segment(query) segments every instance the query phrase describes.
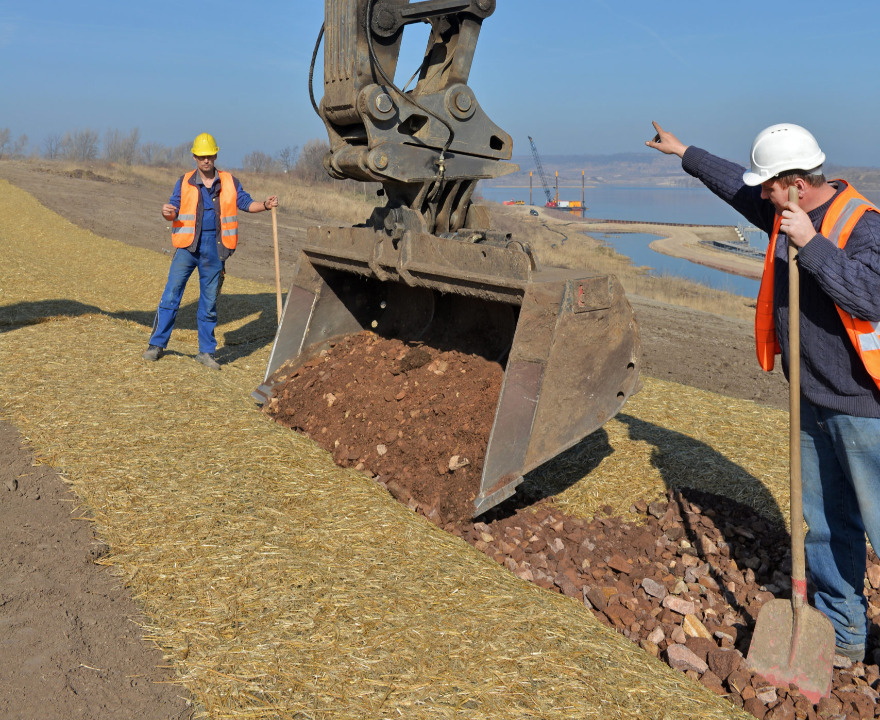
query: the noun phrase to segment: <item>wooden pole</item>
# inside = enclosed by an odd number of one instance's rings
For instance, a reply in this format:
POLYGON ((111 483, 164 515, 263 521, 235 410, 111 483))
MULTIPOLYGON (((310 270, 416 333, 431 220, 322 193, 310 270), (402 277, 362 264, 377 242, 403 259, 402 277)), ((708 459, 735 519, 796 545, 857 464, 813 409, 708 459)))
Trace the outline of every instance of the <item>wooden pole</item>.
POLYGON ((277 312, 278 324, 280 325, 282 310, 282 299, 280 277, 280 265, 279 250, 277 228, 277 224, 276 207, 271 208, 273 235, 276 289, 277 301, 277 312))

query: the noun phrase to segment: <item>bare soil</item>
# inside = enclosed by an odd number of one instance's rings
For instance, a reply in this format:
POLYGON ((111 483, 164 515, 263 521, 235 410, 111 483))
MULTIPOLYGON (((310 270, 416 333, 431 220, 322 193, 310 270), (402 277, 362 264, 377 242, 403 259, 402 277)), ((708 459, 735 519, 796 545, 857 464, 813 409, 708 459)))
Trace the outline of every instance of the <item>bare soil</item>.
POLYGON ((192 710, 185 691, 170 684, 174 675, 164 663, 160 650, 142 640, 138 609, 120 582, 94 562, 106 554, 106 547, 92 536, 91 525, 78 508, 77 500, 50 466, 34 465, 32 455, 22 447, 17 429, 0 421, 0 569, 0 717, 10 720, 174 719, 191 717, 192 710))
MULTIPOLYGON (((285 400, 288 423, 326 445, 343 464, 360 465, 411 507, 466 538, 518 574, 554 591, 578 594, 604 621, 711 687, 715 680, 697 663, 686 668, 679 661, 694 662, 679 647, 693 650, 694 641, 676 631, 691 614, 705 627, 718 648, 743 651, 748 637, 762 582, 769 590, 780 567, 778 528, 755 529, 760 520, 743 509, 727 508, 720 499, 668 498, 678 509, 663 508, 660 519, 646 510, 647 526, 641 530, 609 516, 588 523, 560 516, 541 505, 507 506, 477 524, 461 519, 481 458, 475 446, 488 427, 484 418, 471 420, 472 439, 437 434, 463 427, 475 404, 454 406, 448 373, 471 377, 479 391, 492 395, 501 368, 479 368, 479 358, 439 353, 432 348, 388 347, 370 340, 376 367, 328 368, 340 358, 328 355, 290 380, 312 385, 310 407, 329 410, 309 426, 285 400), (360 436, 331 413, 345 407, 346 394, 356 401, 355 385, 363 386, 387 405, 387 415, 358 419, 376 427, 360 436), (694 508, 712 508, 721 519, 745 513, 735 527, 717 526, 716 554, 686 539, 694 508), (633 558, 639 548, 659 548, 644 556, 669 596, 695 603, 693 613, 681 614, 667 604, 649 605, 661 591, 627 566, 613 558, 633 558), (425 457, 430 482, 407 481, 420 476, 407 464, 416 455, 425 457), (459 490, 432 491, 437 482, 462 479, 459 490), (429 454, 421 438, 439 441, 429 454), (718 591, 698 580, 713 576, 718 591), (437 503, 441 495, 451 501, 446 507, 437 503)), ((182 717, 186 711, 179 688, 150 682, 161 677, 159 652, 129 639, 137 609, 112 597, 76 590, 63 598, 64 618, 81 618, 80 627, 95 620, 103 641, 118 640, 114 650, 103 648, 96 661, 75 646, 58 645, 56 658, 38 674, 52 681, 33 682, 33 692, 22 693, 31 672, 0 674, 0 714, 4 717, 128 717, 95 698, 116 696, 137 717, 182 717), (71 677, 82 680, 83 666, 95 667, 104 691, 67 694, 58 690, 71 677), (128 695, 134 675, 157 694, 142 700, 128 695), (123 668, 140 652, 143 671, 110 672, 108 666, 123 668)), ((30 490, 21 477, 32 465, 11 427, 0 425, 3 466, 19 469, 0 476, 0 495, 11 514, 0 526, 5 547, 21 547, 22 554, 0 564, 0 625, 23 628, 12 656, 37 665, 57 632, 49 623, 31 621, 34 598, 51 598, 92 572, 113 586, 113 579, 87 559, 95 547, 86 523, 71 519, 72 497, 65 518, 50 515, 49 502, 27 500, 30 490), (35 559, 28 553, 34 543, 41 543, 40 561, 53 570, 48 580, 33 570, 35 559), (55 542, 65 526, 86 528, 86 534, 55 542)), ((630 297, 641 329, 644 374, 735 397, 785 408, 788 392, 780 373, 766 374, 757 369, 749 323, 630 297)), ((10 163, 0 163, 0 176, 34 194, 44 205, 95 233, 159 252, 168 251, 168 231, 158 212, 171 190, 140 181, 110 183, 92 173, 57 174, 10 163)), ((270 219, 257 216, 243 219, 243 243, 226 268, 232 274, 274 283, 270 219)), ((796 693, 771 693, 752 678, 733 680, 712 669, 719 691, 739 698, 758 717, 761 709, 778 717, 801 702, 796 693)), ((278 216, 284 279, 312 220, 281 211, 278 216)), ((876 689, 876 666, 859 664, 834 686, 842 693, 852 685, 865 695, 876 689)), ((46 472, 39 497, 66 493, 59 479, 46 472)), ((844 717, 873 717, 853 708, 858 697, 839 699, 844 717)))

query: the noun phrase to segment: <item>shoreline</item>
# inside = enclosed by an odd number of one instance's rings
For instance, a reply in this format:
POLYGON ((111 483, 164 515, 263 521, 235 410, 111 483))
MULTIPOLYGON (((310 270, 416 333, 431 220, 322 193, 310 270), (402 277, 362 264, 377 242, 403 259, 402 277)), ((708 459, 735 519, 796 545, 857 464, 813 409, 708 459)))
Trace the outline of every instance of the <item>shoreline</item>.
POLYGON ((736 238, 733 226, 691 226, 685 227, 651 223, 636 223, 592 222, 587 219, 578 222, 585 226, 583 231, 588 234, 592 231, 607 233, 642 233, 661 236, 648 245, 652 250, 665 255, 682 259, 720 271, 751 279, 760 280, 762 275, 763 267, 762 261, 715 249, 700 244, 700 240, 724 240, 729 241, 736 238))

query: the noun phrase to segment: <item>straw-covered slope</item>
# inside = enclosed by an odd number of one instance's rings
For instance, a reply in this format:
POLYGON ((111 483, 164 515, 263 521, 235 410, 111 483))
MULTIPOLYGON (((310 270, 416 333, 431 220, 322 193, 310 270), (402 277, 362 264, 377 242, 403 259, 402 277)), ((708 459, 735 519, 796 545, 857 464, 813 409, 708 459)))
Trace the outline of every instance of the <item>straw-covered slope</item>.
MULTIPOLYGON (((466 543, 448 535, 405 508, 367 477, 335 467, 328 454, 259 413, 248 395, 261 379, 274 327, 274 295, 270 287, 228 277, 220 310, 223 371, 210 373, 191 359, 196 351, 192 294, 166 358, 153 365, 139 361, 167 268, 167 258, 100 238, 63 220, 11 185, 0 181, 0 223, 5 257, 0 269, 0 414, 21 430, 40 459, 62 470, 94 517, 96 531, 111 549, 103 562, 121 577, 151 621, 145 631, 173 660, 180 679, 212 718, 450 717, 501 718, 731 718, 745 715, 597 622, 581 604, 518 579, 466 543)), ((785 472, 758 477, 751 441, 767 421, 767 410, 650 380, 606 434, 612 448, 587 479, 573 484, 559 499, 569 513, 599 503, 629 503, 631 495, 658 495, 681 466, 682 477, 722 491, 730 485, 738 499, 774 506, 785 472), (720 458, 713 470, 694 474, 687 455, 664 453, 664 442, 680 433, 693 454, 720 458)))

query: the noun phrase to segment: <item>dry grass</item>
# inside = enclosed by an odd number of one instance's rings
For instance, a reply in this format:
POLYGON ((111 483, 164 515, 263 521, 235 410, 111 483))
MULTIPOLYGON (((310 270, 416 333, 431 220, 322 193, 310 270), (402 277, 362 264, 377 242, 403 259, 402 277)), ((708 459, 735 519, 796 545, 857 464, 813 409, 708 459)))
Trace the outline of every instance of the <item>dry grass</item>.
POLYGON ((622 412, 577 446, 536 471, 527 479, 555 493, 554 502, 568 513, 590 518, 606 504, 619 513, 627 512, 636 499, 658 497, 670 488, 693 487, 743 502, 774 521, 787 521, 789 513, 788 482, 788 413, 677 384, 645 377, 643 390, 630 398, 622 412), (761 437, 761 443, 749 440, 749 432, 761 437))
POLYGON ((369 217, 373 209, 381 200, 375 196, 375 189, 361 183, 332 183, 309 185, 288 177, 258 174, 236 173, 253 197, 262 198, 272 194, 278 195, 280 206, 318 224, 327 224, 329 218, 336 222, 347 225, 362 223, 369 217))
MULTIPOLYGON (((198 348, 193 328, 173 335, 172 354, 154 365, 139 361, 168 259, 106 240, 69 224, 17 189, 0 181, 0 225, 4 239, 4 262, 0 267, 0 414, 18 427, 39 458, 65 472, 111 552, 105 562, 122 579, 151 620, 144 632, 164 649, 180 676, 210 718, 574 718, 745 718, 732 706, 598 623, 581 604, 521 581, 480 553, 408 511, 366 477, 335 467, 326 453, 257 412, 247 394, 261 380, 271 337, 254 331, 252 342, 231 353, 221 373, 208 372, 190 358, 198 348), (115 267, 96 282, 94 267, 115 267)), ((592 438, 559 460, 570 481, 558 500, 564 507, 588 513, 598 497, 625 510, 633 494, 656 494, 669 482, 706 484, 717 489, 745 486, 742 500, 781 506, 774 464, 757 474, 758 460, 746 451, 753 437, 766 431, 766 410, 651 380, 606 432, 608 451, 591 451, 592 438), (679 436, 691 453, 680 456, 671 441, 679 436)), ((221 316, 221 341, 275 316, 272 289, 229 277, 230 298, 247 309, 221 316)))

